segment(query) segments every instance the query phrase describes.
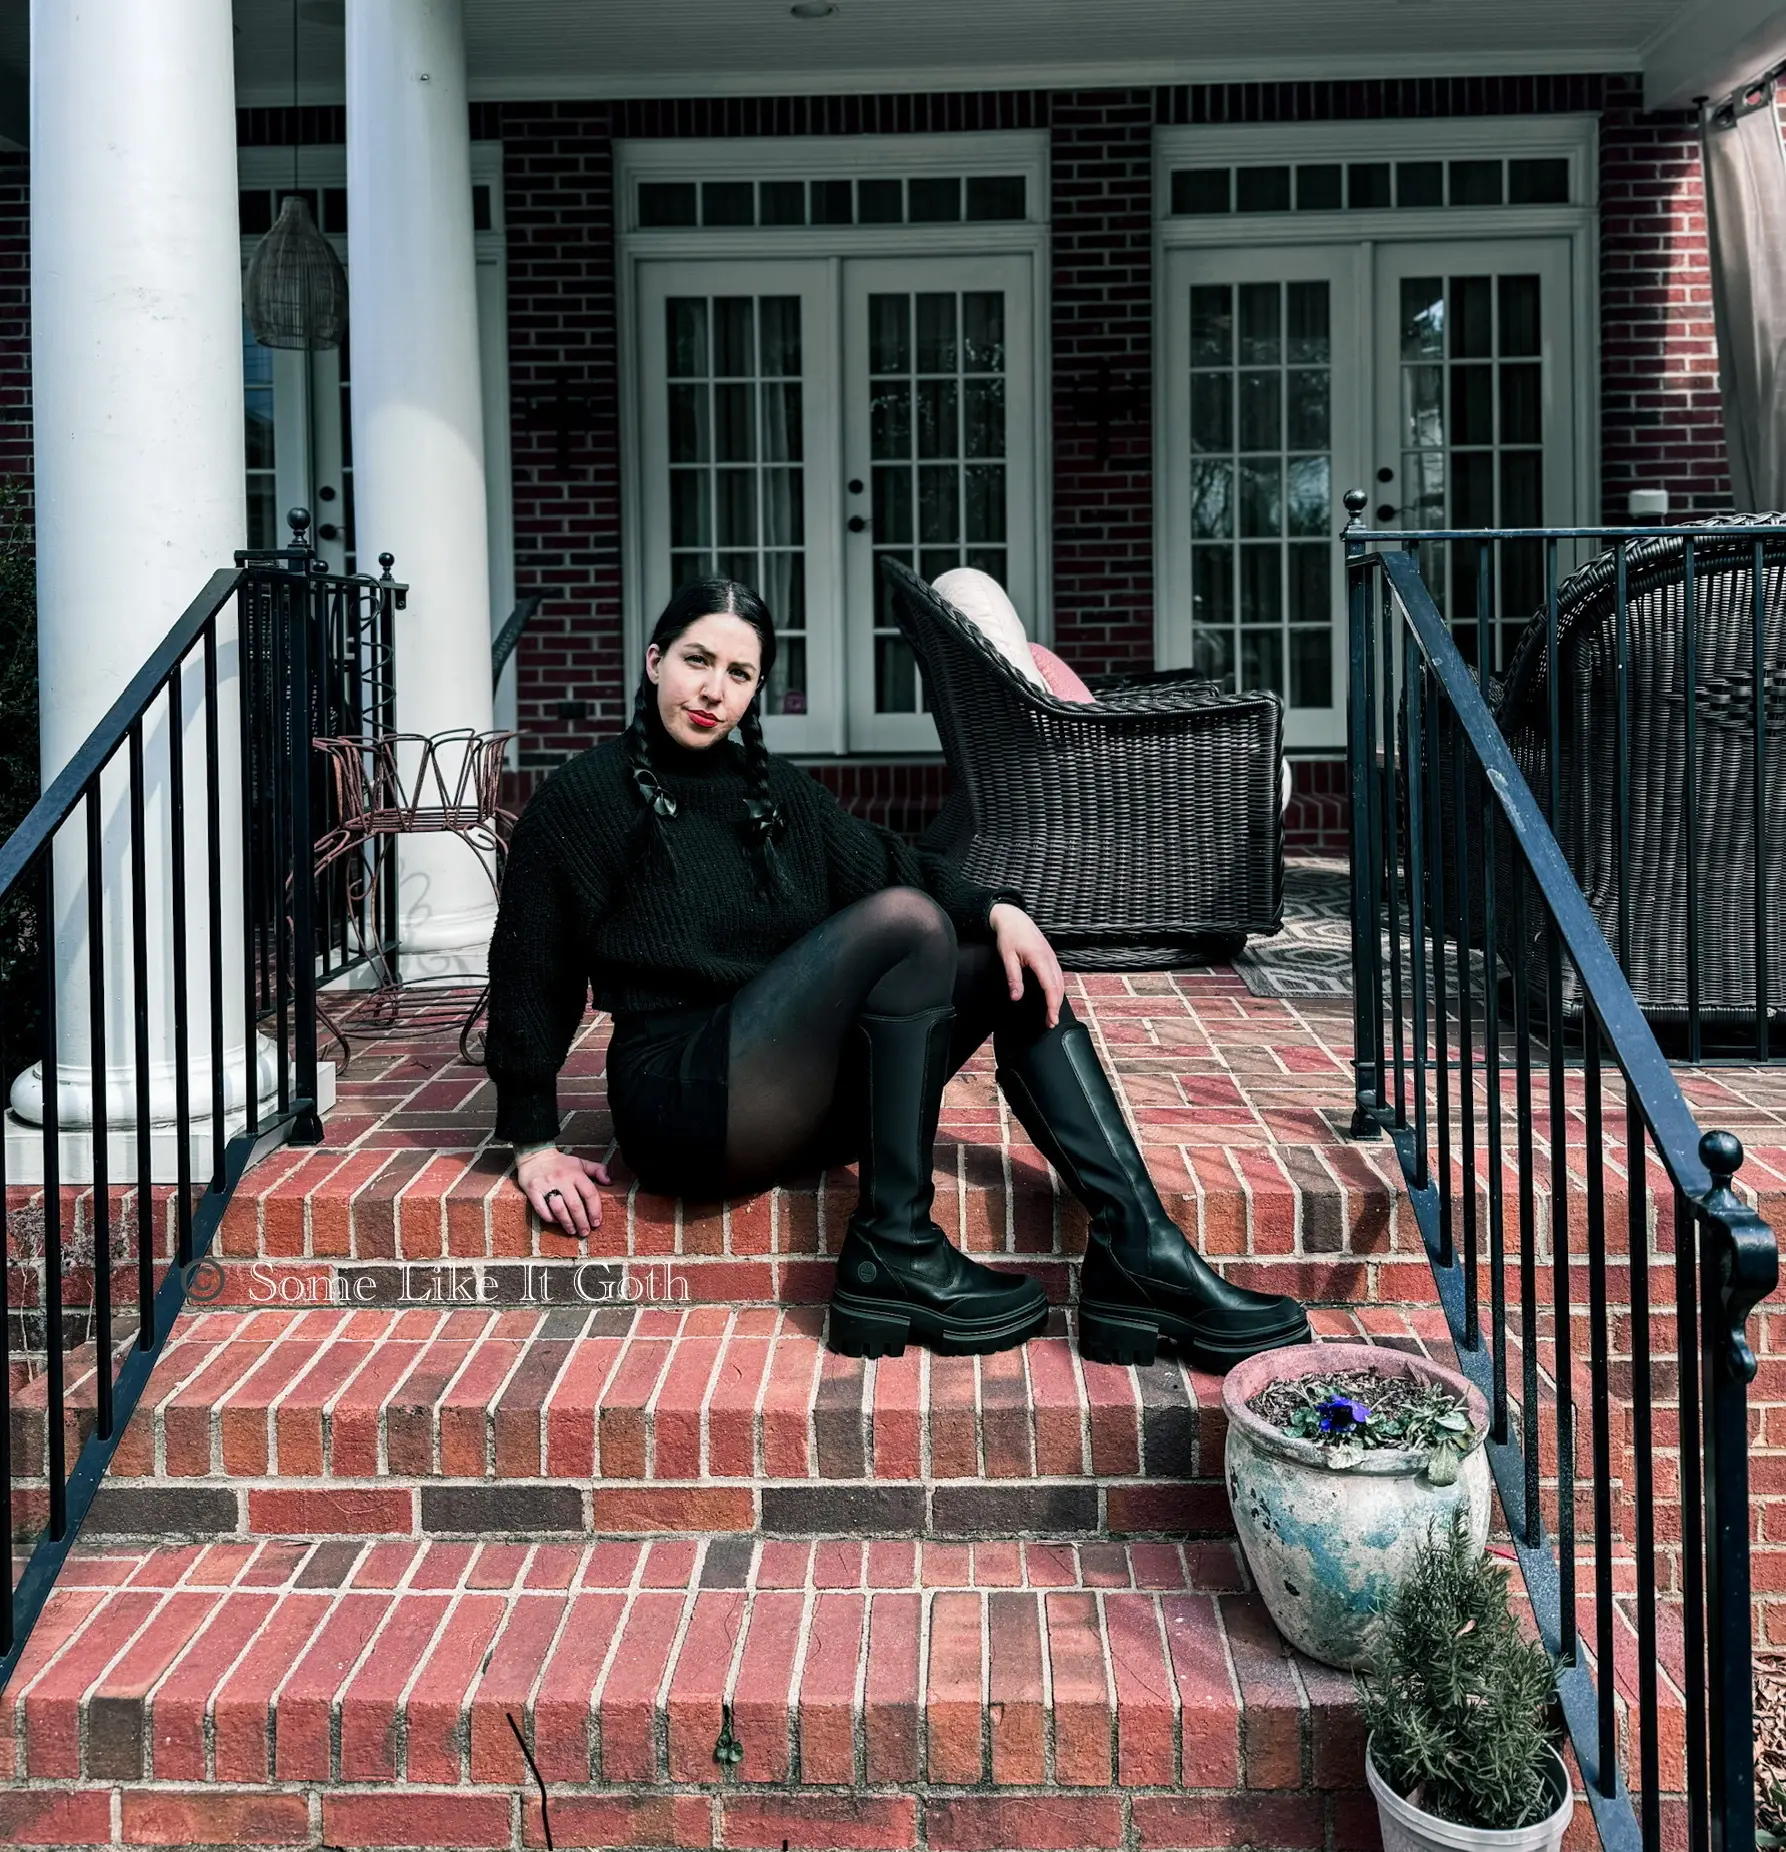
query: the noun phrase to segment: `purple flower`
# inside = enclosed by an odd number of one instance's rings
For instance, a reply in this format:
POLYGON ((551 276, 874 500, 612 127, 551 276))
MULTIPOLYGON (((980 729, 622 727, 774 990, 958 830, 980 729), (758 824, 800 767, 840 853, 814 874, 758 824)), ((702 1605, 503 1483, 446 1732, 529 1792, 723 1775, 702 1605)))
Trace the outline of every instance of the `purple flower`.
POLYGON ((1343 1397, 1332 1397, 1320 1404, 1318 1409, 1321 1429, 1325 1434, 1346 1434, 1356 1427, 1363 1427, 1368 1421, 1371 1412, 1366 1404, 1355 1399, 1343 1397))

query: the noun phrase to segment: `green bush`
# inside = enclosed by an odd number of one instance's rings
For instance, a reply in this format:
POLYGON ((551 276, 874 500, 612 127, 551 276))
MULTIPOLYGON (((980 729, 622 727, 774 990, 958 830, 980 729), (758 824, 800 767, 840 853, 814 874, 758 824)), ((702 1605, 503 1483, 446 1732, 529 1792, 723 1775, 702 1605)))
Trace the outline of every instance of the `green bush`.
POLYGON ((1558 1802, 1545 1776, 1554 1765, 1548 1721, 1556 1670, 1542 1646, 1523 1635, 1508 1602, 1508 1573, 1477 1550, 1461 1509, 1449 1534, 1424 1545, 1385 1614, 1369 1667, 1360 1678, 1363 1714, 1378 1772, 1396 1792, 1428 1813, 1460 1825, 1502 1831, 1532 1824, 1550 1815, 1558 1802))
MULTIPOLYGON (((34 552, 29 498, 24 484, 16 477, 0 481, 0 842, 4 842, 20 824, 38 798, 40 785, 34 552)), ((5 1053, 1 1085, 38 1056, 38 919, 33 895, 17 892, 0 903, 0 1047, 5 1053)))

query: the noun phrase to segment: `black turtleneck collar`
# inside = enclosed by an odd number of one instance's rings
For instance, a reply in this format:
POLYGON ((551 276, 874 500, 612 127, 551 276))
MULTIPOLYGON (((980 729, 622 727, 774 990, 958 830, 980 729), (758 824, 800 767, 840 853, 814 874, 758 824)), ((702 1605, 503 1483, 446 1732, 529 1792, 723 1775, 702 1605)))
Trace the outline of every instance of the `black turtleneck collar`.
POLYGON ((741 757, 739 748, 727 738, 703 748, 688 748, 676 741, 663 725, 655 698, 646 707, 646 729, 652 766, 662 776, 702 778, 740 769, 741 757))

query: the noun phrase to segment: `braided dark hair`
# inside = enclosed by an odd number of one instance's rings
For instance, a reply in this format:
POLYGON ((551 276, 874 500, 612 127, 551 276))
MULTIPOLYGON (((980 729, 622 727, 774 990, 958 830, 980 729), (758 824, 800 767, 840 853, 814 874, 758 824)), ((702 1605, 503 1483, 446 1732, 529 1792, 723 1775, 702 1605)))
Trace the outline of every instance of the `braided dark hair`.
MULTIPOLYGON (((770 795, 769 756, 761 727, 760 700, 776 656, 776 635, 768 607, 753 589, 736 581, 714 578, 689 582, 675 592, 655 625, 649 642, 663 654, 701 617, 732 614, 749 624, 758 635, 761 655, 758 687, 739 722, 749 792, 739 828, 751 852, 759 893, 773 894, 781 884, 777 843, 786 826, 782 812, 770 795)), ((634 867, 653 861, 666 873, 675 873, 675 858, 666 822, 676 814, 676 800, 663 786, 650 757, 649 717, 657 700, 657 685, 643 672, 636 691, 632 717, 623 740, 642 810, 629 839, 629 856, 634 867)))

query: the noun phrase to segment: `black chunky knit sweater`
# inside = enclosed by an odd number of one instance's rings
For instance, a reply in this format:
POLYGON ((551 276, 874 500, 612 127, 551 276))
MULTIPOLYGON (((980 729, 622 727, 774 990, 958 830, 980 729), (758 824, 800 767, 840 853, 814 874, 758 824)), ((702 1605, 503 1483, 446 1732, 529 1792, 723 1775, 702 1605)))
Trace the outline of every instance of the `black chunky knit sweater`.
POLYGON ((825 788, 796 765, 771 756, 768 786, 787 823, 777 845, 781 880, 774 896, 762 896, 742 824, 751 790, 741 749, 729 741, 698 752, 679 747, 650 715, 652 765, 677 811, 663 822, 676 870, 629 872, 629 839, 642 810, 622 737, 608 741, 560 767, 532 798, 514 833, 492 947, 487 1063, 498 1092, 496 1136, 513 1143, 546 1142, 558 1134, 556 1077, 581 1020, 592 981, 598 1006, 617 1014, 715 1004, 731 996, 802 935, 846 905, 889 886, 918 885, 938 901, 964 938, 987 938, 989 909, 1000 899, 1022 904, 1021 894, 980 889, 940 857, 917 851, 891 832, 849 816, 825 788))

